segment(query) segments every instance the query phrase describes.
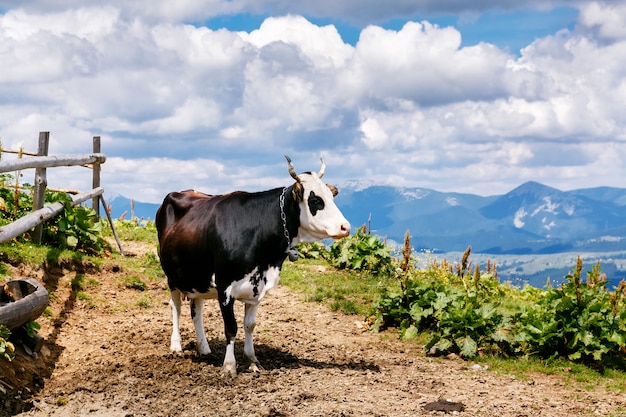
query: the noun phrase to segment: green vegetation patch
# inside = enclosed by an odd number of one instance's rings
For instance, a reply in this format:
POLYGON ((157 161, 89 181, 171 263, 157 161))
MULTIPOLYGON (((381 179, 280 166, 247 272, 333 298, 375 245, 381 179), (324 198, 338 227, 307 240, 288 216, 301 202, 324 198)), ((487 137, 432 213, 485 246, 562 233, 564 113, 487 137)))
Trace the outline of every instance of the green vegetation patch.
POLYGON ((129 289, 133 289, 135 290, 142 291, 146 290, 146 284, 140 277, 132 275, 127 275, 121 278, 124 287, 125 287, 129 289))
POLYGON ((336 269, 318 261, 301 260, 295 263, 286 262, 281 273, 281 284, 286 285, 304 295, 305 300, 323 303, 333 310, 349 314, 367 315, 370 311, 372 303, 378 296, 382 288, 389 283, 390 278, 372 274, 354 272, 336 269))

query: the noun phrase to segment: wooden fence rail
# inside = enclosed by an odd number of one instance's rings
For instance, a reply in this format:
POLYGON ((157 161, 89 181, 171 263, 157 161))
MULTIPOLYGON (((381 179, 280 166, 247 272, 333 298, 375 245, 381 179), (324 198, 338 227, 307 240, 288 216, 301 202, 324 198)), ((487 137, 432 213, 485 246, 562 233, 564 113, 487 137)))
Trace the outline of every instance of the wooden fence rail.
MULTIPOLYGON (((11 223, 0 228, 0 243, 3 243, 18 236, 23 233, 32 229, 36 226, 50 219, 63 211, 65 207, 64 203, 60 202, 56 202, 26 215, 11 223)), ((71 206, 75 206, 96 196, 100 196, 104 191, 103 187, 99 187, 89 192, 73 196, 71 206)))
POLYGON ((106 162, 106 156, 102 154, 89 154, 87 155, 65 155, 43 156, 32 156, 20 159, 8 161, 0 161, 0 173, 16 171, 24 169, 33 168, 58 167, 65 166, 72 166, 98 163, 99 164, 106 162))
POLYGON ((31 236, 35 243, 41 243, 43 227, 42 223, 62 212, 65 207, 63 203, 59 202, 44 207, 44 198, 47 185, 47 175, 46 168, 66 166, 90 166, 92 170, 92 190, 72 197, 71 207, 80 204, 92 198, 92 207, 99 218, 99 203, 101 202, 111 225, 112 231, 121 253, 124 254, 122 247, 109 214, 106 208, 106 204, 102 195, 104 190, 100 185, 100 165, 106 161, 106 156, 100 152, 100 136, 93 136, 93 153, 84 155, 48 155, 49 132, 39 132, 38 154, 18 152, 22 155, 32 155, 27 157, 9 161, 0 161, 0 173, 36 168, 33 195, 33 212, 7 225, 0 227, 0 243, 3 243, 29 230, 34 229, 31 236))

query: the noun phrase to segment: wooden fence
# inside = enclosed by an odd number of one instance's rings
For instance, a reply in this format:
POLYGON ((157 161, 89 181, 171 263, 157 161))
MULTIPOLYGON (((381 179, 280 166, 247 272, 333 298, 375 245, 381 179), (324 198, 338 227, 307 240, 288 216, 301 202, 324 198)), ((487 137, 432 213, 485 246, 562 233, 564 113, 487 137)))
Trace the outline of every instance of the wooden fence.
MULTIPOLYGON (((64 211, 64 203, 58 202, 44 207, 44 199, 47 186, 47 168, 65 166, 86 166, 92 168, 92 191, 73 195, 71 207, 92 199, 92 207, 99 218, 99 205, 101 201, 121 253, 123 254, 121 244, 116 233, 109 213, 102 195, 104 190, 100 185, 100 165, 106 161, 106 156, 100 152, 101 148, 100 136, 93 136, 93 153, 84 155, 48 155, 49 132, 39 132, 38 150, 37 154, 19 151, 20 156, 27 155, 27 157, 9 161, 0 161, 0 173, 16 171, 35 168, 33 199, 33 212, 7 225, 0 227, 0 243, 3 243, 23 233, 32 229, 31 236, 34 242, 39 244, 41 241, 44 222, 64 211)), ((0 150, 0 152, 19 153, 15 151, 0 150)))

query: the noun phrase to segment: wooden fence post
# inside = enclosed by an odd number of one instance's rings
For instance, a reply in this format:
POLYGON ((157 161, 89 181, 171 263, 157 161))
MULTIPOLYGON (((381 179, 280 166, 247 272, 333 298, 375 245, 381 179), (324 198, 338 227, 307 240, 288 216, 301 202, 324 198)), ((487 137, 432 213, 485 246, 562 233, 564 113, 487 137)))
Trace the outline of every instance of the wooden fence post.
MULTIPOLYGON (((44 207, 45 195, 47 184, 46 167, 41 168, 36 168, 34 184, 33 207, 33 212, 44 207)), ((49 138, 49 132, 39 132, 38 150, 37 155, 40 156, 48 156, 49 138)), ((43 224, 38 224, 33 230, 31 238, 35 244, 40 244, 42 240, 43 224)))
MULTIPOLYGON (((101 163, 97 162, 93 164, 92 183, 92 189, 100 187, 100 181, 101 163)), ((100 200, 99 196, 95 196, 92 200, 92 208, 95 212, 96 216, 96 221, 98 221, 100 217, 100 213, 99 209, 100 205, 100 200)), ((100 136, 93 136, 93 153, 98 155, 101 151, 101 141, 100 136)))

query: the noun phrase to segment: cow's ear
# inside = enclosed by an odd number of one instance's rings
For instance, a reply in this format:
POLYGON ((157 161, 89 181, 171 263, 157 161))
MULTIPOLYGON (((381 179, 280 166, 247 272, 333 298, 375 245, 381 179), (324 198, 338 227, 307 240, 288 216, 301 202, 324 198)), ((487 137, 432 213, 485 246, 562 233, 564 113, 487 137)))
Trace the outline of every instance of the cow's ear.
POLYGON ((338 190, 335 186, 330 184, 326 184, 326 185, 330 190, 334 198, 335 197, 337 196, 339 191, 338 190))
POLYGON ((293 199, 297 202, 303 201, 304 194, 304 190, 302 185, 300 182, 296 182, 292 188, 292 195, 293 199))

